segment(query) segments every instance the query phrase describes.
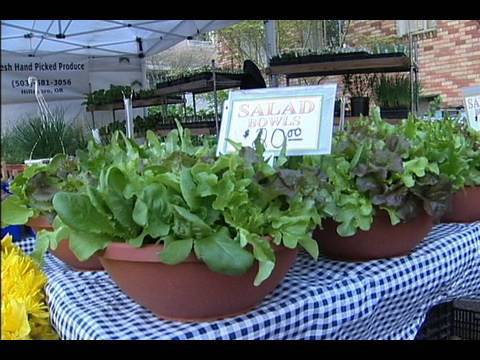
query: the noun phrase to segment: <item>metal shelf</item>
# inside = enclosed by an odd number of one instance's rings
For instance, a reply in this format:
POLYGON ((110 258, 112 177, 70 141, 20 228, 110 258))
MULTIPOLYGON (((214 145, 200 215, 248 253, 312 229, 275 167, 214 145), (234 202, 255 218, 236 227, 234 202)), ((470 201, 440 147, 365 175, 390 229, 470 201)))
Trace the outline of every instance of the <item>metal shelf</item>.
MULTIPOLYGON (((162 96, 160 97, 154 97, 146 99, 139 99, 133 100, 132 105, 133 108, 137 108, 169 104, 179 104, 183 103, 183 99, 179 96, 175 97, 168 97, 162 96)), ((117 102, 109 104, 93 105, 87 106, 87 111, 91 112, 98 111, 109 111, 120 110, 124 109, 124 104, 122 100, 121 102, 117 102)))
POLYGON ((346 58, 341 53, 336 60, 334 55, 329 56, 327 61, 310 62, 290 64, 271 65, 267 70, 270 75, 285 75, 289 78, 312 77, 317 76, 340 75, 344 74, 394 72, 403 72, 410 71, 411 61, 409 57, 402 53, 395 53, 393 54, 360 54, 346 58))

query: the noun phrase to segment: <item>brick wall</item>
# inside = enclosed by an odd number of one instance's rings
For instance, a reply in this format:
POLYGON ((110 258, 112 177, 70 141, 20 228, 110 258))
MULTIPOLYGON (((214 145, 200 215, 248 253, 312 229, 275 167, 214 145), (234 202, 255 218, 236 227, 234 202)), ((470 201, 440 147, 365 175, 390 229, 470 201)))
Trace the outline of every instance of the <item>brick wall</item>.
MULTIPOLYGON (((416 36, 419 45, 418 50, 419 75, 425 95, 441 94, 444 101, 444 106, 455 106, 462 105, 463 101, 462 88, 476 85, 480 85, 480 20, 437 20, 437 26, 435 31, 429 33, 416 36)), ((353 46, 363 36, 388 36, 397 34, 396 20, 353 20, 350 26, 347 42, 353 46)))
POLYGON ((222 38, 217 37, 216 44, 216 60, 217 66, 223 69, 235 69, 242 68, 243 63, 238 60, 238 55, 232 49, 228 47, 228 44, 225 44, 222 38))
POLYGON ((346 40, 348 44, 355 46, 358 40, 362 37, 375 37, 397 35, 396 20, 352 20, 350 24, 346 40))

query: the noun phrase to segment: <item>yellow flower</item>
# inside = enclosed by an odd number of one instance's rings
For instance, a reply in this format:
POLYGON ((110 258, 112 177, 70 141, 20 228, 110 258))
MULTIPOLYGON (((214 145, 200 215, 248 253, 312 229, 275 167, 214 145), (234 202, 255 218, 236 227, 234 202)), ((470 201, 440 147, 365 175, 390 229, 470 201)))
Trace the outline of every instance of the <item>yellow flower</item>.
POLYGON ((1 241, 1 246, 2 252, 14 249, 14 246, 12 242, 13 238, 12 235, 8 234, 4 236, 4 237, 1 241))
POLYGON ((12 243, 12 237, 8 235, 1 240, 1 283, 1 289, 2 305, 1 309, 2 321, 2 339, 53 339, 58 338, 50 324, 50 317, 48 305, 46 303, 44 288, 47 282, 47 278, 37 263, 31 258, 23 253, 21 249, 12 243))
POLYGON ((1 313, 2 319, 2 339, 9 340, 23 340, 30 339, 29 336, 31 330, 28 319, 27 312, 25 304, 20 302, 15 299, 11 299, 11 300, 4 304, 2 300, 2 309, 1 313))

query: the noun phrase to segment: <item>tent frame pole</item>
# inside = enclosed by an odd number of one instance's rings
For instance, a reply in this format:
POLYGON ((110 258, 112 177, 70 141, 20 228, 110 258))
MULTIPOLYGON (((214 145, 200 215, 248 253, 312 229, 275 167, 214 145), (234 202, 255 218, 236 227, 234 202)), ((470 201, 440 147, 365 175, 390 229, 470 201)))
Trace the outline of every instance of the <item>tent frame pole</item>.
POLYGON ((214 102, 215 119, 216 131, 217 136, 219 133, 219 128, 218 111, 218 107, 217 88, 216 74, 215 67, 215 60, 212 60, 212 72, 213 82, 214 102))
POLYGON ((196 97, 194 91, 192 94, 193 104, 194 120, 195 123, 197 121, 196 104, 196 97))

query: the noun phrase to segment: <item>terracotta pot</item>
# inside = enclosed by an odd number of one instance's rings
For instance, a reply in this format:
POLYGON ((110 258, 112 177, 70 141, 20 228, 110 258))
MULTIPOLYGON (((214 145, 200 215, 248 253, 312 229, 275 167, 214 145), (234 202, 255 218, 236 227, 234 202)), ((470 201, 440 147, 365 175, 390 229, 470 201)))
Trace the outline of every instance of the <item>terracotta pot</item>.
POLYGON ((426 236, 433 227, 433 218, 428 215, 424 212, 414 220, 407 223, 402 223, 392 226, 387 212, 379 211, 369 231, 358 230, 355 235, 348 237, 341 237, 336 231, 338 224, 330 219, 326 220, 323 224, 324 230, 317 228, 312 235, 319 242, 320 252, 329 258, 337 260, 352 261, 366 261, 375 259, 396 257, 408 255, 426 236))
POLYGON ((50 249, 49 251, 55 256, 67 264, 74 269, 78 271, 102 271, 103 267, 101 263, 98 255, 94 255, 85 261, 80 261, 72 251, 70 248, 68 239, 64 239, 59 243, 58 247, 54 250, 50 249))
POLYGON ((41 230, 45 230, 52 231, 53 227, 46 216, 40 216, 38 217, 32 218, 28 221, 26 225, 32 228, 37 232, 41 230))
POLYGON ((480 220, 480 185, 475 187, 467 187, 455 193, 452 198, 451 205, 449 210, 442 219, 442 222, 448 223, 451 222, 472 222, 480 220))
MULTIPOLYGON (((80 261, 76 256, 70 249, 68 239, 65 239, 60 242, 58 246, 55 250, 49 249, 50 252, 59 259, 74 269, 78 271, 90 271, 103 270, 103 267, 99 259, 99 255, 94 255, 89 259, 85 261, 80 261)), ((45 230, 52 231, 53 227, 49 222, 47 216, 41 216, 34 218, 30 219, 26 225, 31 227, 37 232, 41 230, 45 230)))
POLYGON ((258 269, 258 265, 253 266, 246 274, 239 276, 230 276, 212 271, 192 254, 183 262, 176 265, 168 265, 160 262, 158 254, 163 249, 163 245, 148 245, 141 248, 136 248, 124 243, 112 243, 105 251, 100 258, 105 269, 120 288, 135 301, 155 313, 159 318, 182 321, 211 321, 244 313, 261 303, 264 298, 277 287, 296 260, 297 250, 292 250, 285 248, 276 247, 276 265, 270 277, 257 287, 253 285, 254 279, 258 269))
MULTIPOLYGON (((5 165, 6 173, 6 177, 9 178, 14 178, 25 170, 26 166, 25 164, 7 164, 5 165)), ((2 172, 2 178, 4 177, 2 172)))

